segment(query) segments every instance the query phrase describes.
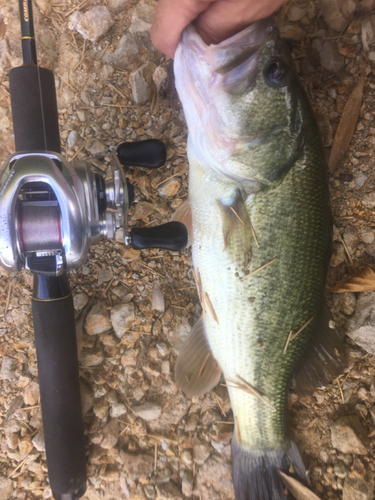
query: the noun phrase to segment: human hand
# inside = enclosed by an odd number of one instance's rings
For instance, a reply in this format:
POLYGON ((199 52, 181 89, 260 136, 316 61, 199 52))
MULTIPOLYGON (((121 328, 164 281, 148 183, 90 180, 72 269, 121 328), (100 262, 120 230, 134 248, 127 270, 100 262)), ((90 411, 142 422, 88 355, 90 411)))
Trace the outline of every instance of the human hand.
POLYGON ((151 28, 151 38, 154 46, 172 59, 183 30, 186 26, 195 20, 194 24, 199 34, 205 43, 218 43, 247 27, 251 23, 270 15, 289 0, 159 0, 153 24, 151 28))

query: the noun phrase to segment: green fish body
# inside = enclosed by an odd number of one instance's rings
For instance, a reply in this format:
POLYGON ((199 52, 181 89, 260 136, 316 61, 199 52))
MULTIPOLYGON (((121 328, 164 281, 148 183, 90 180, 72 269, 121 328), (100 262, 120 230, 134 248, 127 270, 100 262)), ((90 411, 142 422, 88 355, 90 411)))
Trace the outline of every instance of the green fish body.
POLYGON ((195 384, 193 369, 185 364, 188 352, 181 353, 176 370, 177 383, 186 392, 200 394, 217 382, 220 366, 228 386, 235 422, 233 446, 233 476, 237 500, 278 500, 284 498, 283 487, 277 468, 288 472, 291 463, 300 479, 304 477, 304 468, 298 451, 290 439, 286 423, 287 394, 294 369, 308 347, 319 326, 323 309, 323 294, 330 254, 331 238, 331 217, 326 164, 318 130, 308 101, 297 77, 292 59, 273 21, 269 19, 258 22, 221 44, 206 46, 191 26, 185 31, 175 56, 176 84, 188 124, 189 190, 192 217, 193 263, 204 313, 196 335, 202 351, 212 353, 211 361, 205 356, 195 384), (205 371, 216 366, 216 375, 204 383, 205 371), (208 345, 198 339, 202 332, 208 345))

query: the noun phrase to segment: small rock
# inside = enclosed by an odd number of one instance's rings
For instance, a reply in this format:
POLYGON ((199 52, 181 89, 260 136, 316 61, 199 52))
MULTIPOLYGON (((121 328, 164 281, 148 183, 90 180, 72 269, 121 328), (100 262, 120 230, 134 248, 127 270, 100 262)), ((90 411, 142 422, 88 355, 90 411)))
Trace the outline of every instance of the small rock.
POLYGON ((108 0, 108 4, 107 2, 108 7, 113 13, 117 13, 124 9, 127 4, 128 4, 128 0, 108 0))
POLYGON ((7 500, 12 496, 13 490, 13 485, 12 480, 0 475, 0 500, 7 500))
POLYGON ((367 293, 362 293, 357 301, 355 313, 349 322, 347 335, 357 344, 364 348, 368 352, 375 354, 375 292, 369 292, 367 293))
POLYGON ((24 400, 25 404, 29 406, 33 406, 37 405, 39 401, 40 393, 39 384, 33 381, 26 386, 24 393, 24 400))
POLYGON ((158 92, 167 85, 166 84, 169 75, 166 67, 164 63, 163 65, 158 66, 155 70, 152 77, 155 84, 158 92))
POLYGON ((181 499, 181 490, 171 481, 170 481, 165 484, 161 483, 156 485, 157 493, 157 497, 155 497, 159 500, 177 500, 181 499))
POLYGON ((41 13, 47 16, 49 15, 52 9, 49 0, 36 0, 36 4, 41 13))
POLYGON ((365 482, 364 480, 356 478, 347 477, 344 484, 343 493, 343 500, 372 500, 373 496, 374 482, 372 481, 365 482))
POLYGON ((131 84, 133 98, 136 103, 143 103, 149 100, 151 95, 152 89, 152 74, 155 69, 155 65, 152 63, 145 63, 130 74, 130 86, 131 84))
POLYGON ((75 130, 71 130, 73 131, 70 131, 68 136, 67 139, 67 143, 68 149, 72 149, 77 145, 78 139, 78 132, 75 130))
POLYGON ((344 313, 350 317, 354 312, 356 307, 356 295, 352 292, 343 292, 345 293, 335 294, 334 297, 334 305, 337 310, 344 313))
POLYGON ((181 186, 180 180, 173 178, 161 185, 158 189, 159 195, 163 197, 170 197, 176 195, 179 190, 181 186))
POLYGON ((371 193, 364 194, 362 198, 362 203, 367 207, 371 208, 375 207, 375 192, 371 192, 371 193))
POLYGON ((102 284, 111 280, 113 276, 113 273, 111 269, 106 268, 102 268, 99 270, 98 277, 98 286, 101 286, 102 284))
POLYGON ((158 335, 160 332, 162 328, 162 324, 160 320, 158 318, 153 324, 152 331, 153 335, 158 335))
POLYGON ((111 419, 108 423, 103 429, 102 434, 103 432, 103 439, 101 443, 100 444, 101 447, 105 449, 110 449, 114 447, 117 443, 119 436, 120 432, 118 423, 116 419, 111 419))
POLYGON ((344 262, 345 262, 345 249, 342 243, 340 242, 335 241, 333 244, 331 261, 330 262, 331 267, 335 267, 339 265, 344 262))
POLYGON ((113 403, 110 410, 110 414, 112 418, 117 418, 123 415, 127 412, 127 410, 126 406, 122 403, 116 402, 117 403, 113 403))
POLYGON ((323 391, 315 391, 313 394, 313 395, 316 399, 318 404, 322 404, 323 403, 325 399, 325 395, 323 391))
POLYGON ((343 238, 350 254, 352 256, 354 255, 357 248, 357 246, 359 242, 359 237, 357 231, 355 227, 348 225, 345 229, 344 233, 343 238))
POLYGON ((95 42, 111 28, 115 22, 106 6, 95 6, 82 14, 78 11, 75 12, 72 17, 69 24, 69 29, 75 29, 86 39, 95 42))
POLYGON ((94 305, 87 315, 85 322, 85 329, 88 335, 93 335, 107 332, 112 329, 112 324, 110 320, 109 313, 104 303, 101 302, 94 305))
POLYGON ((187 339, 189 335, 191 330, 191 326, 190 326, 187 321, 177 328, 177 330, 170 335, 169 334, 168 339, 174 350, 178 355, 182 347, 187 339))
POLYGON ((121 283, 115 287, 111 290, 113 294, 121 300, 128 294, 128 289, 121 283))
POLYGON ((115 306, 111 310, 111 320, 116 336, 120 339, 125 336, 127 330, 131 330, 135 319, 135 312, 134 303, 130 302, 131 303, 121 303, 115 306))
POLYGON ((103 399, 94 405, 93 410, 95 415, 100 419, 102 419, 106 414, 108 410, 109 406, 108 402, 103 399))
POLYGON ((195 445, 193 448, 193 460, 196 464, 201 465, 203 465, 210 455, 211 451, 209 447, 208 446, 204 444, 199 444, 201 445, 195 445))
POLYGON ((143 454, 133 454, 125 452, 120 455, 122 460, 124 464, 124 468, 126 472, 130 479, 135 480, 142 478, 146 480, 153 472, 154 468, 154 457, 149 455, 143 454))
POLYGON ((43 429, 40 429, 37 434, 36 434, 32 440, 32 443, 38 452, 39 450, 40 452, 45 451, 45 446, 44 433, 43 429))
POLYGON ((5 420, 2 426, 3 429, 6 437, 7 437, 14 433, 18 433, 22 428, 20 424, 17 420, 11 419, 9 420, 5 420))
POLYGON ((90 152, 93 156, 104 156, 107 152, 109 147, 105 145, 98 140, 96 139, 92 139, 87 143, 86 148, 86 150, 90 152))
POLYGON ((0 378, 11 381, 16 379, 15 371, 17 367, 17 363, 16 360, 7 356, 3 356, 2 359, 2 363, 0 371, 0 378))
POLYGON ((338 32, 341 32, 351 20, 356 8, 356 0, 321 0, 320 4, 322 9, 323 18, 329 27, 338 32))
POLYGON ((33 445, 29 439, 30 438, 24 438, 26 439, 22 439, 19 444, 19 449, 20 453, 24 455, 28 455, 32 450, 33 449, 33 445))
POLYGON ((363 455, 367 455, 369 448, 369 440, 366 432, 356 415, 347 416, 338 418, 331 427, 331 438, 333 447, 344 453, 351 453, 363 455))
POLYGON ((87 383, 80 381, 81 406, 82 408, 82 415, 85 416, 89 410, 93 407, 94 401, 95 403, 94 393, 92 389, 87 383))
POLYGON ((334 464, 334 472, 336 476, 343 479, 347 476, 348 472, 346 467, 344 463, 340 460, 334 464))
POLYGON ((371 244, 374 242, 375 238, 374 232, 372 231, 367 231, 363 233, 362 233, 361 237, 361 241, 367 244, 371 244))
POLYGON ((161 412, 161 408, 159 405, 153 404, 149 402, 147 402, 142 405, 133 407, 132 409, 134 413, 143 419, 149 421, 157 419, 160 416, 161 412))
POLYGON ((85 367, 97 366, 101 364, 103 362, 104 358, 103 354, 101 349, 97 348, 93 348, 95 349, 84 349, 80 358, 80 363, 85 367))
POLYGON ((284 38, 296 41, 301 41, 305 39, 306 37, 306 32, 296 25, 288 25, 290 24, 286 25, 280 26, 280 31, 282 38, 284 38))
POLYGON ((165 310, 165 305, 164 296, 162 291, 160 287, 156 282, 153 287, 152 300, 152 308, 160 312, 164 312, 165 310))
POLYGON ((312 43, 313 48, 319 53, 320 58, 320 62, 323 68, 327 70, 332 73, 337 73, 342 69, 345 64, 345 58, 338 51, 335 46, 330 40, 322 41, 318 39, 314 39, 312 43))
POLYGON ((191 497, 193 489, 194 482, 194 478, 192 473, 187 470, 185 470, 180 472, 180 476, 182 480, 182 493, 187 497, 191 497))
POLYGON ((73 297, 74 307, 76 311, 80 311, 82 309, 87 305, 88 301, 89 298, 87 294, 83 292, 77 294, 73 297))

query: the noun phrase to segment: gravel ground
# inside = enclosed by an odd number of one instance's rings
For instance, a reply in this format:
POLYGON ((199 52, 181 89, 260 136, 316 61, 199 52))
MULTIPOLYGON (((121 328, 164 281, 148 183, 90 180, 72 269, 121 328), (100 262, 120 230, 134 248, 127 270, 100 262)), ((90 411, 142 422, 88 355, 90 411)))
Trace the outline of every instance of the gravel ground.
MULTIPOLYGON (((89 310, 82 327, 80 366, 89 482, 85 500, 125 498, 135 499, 172 499, 229 500, 234 498, 231 479, 230 444, 233 417, 225 387, 219 386, 202 398, 187 398, 174 387, 174 364, 182 341, 201 312, 191 268, 191 250, 177 252, 125 249, 119 231, 115 238, 91 248, 85 265, 70 274, 78 320, 89 310), (164 312, 160 304, 161 292, 164 299, 164 312), (155 288, 159 305, 152 298, 155 288)), ((373 492, 375 429, 375 332, 374 293, 334 294, 328 291, 336 282, 367 265, 374 265, 375 245, 374 124, 375 0, 292 0, 278 16, 282 34, 289 39, 300 76, 317 115, 327 156, 343 109, 362 72, 365 76, 363 104, 348 152, 330 179, 334 224, 334 248, 326 295, 338 330, 346 337, 349 370, 326 388, 318 388, 312 396, 302 398, 290 393, 290 424, 304 458, 311 481, 311 487, 321 500, 372 500, 373 492), (366 338, 358 341, 358 331, 366 338)), ((155 6, 154 1, 98 0, 52 2, 36 0, 34 12, 40 64, 53 70, 56 78, 62 148, 67 159, 86 159, 95 171, 105 174, 109 167, 109 148, 124 141, 157 138, 166 142, 168 154, 165 166, 157 170, 130 168, 126 174, 135 187, 135 202, 130 212, 130 226, 155 225, 167 221, 187 196, 186 128, 181 107, 167 79, 169 61, 152 48, 148 34, 155 6)), ((30 311, 32 276, 26 271, 10 275, 0 269, 0 436, 0 499, 51 498, 46 468, 33 331, 30 311)), ((0 160, 14 151, 7 72, 22 63, 17 1, 0 0, 0 160)))

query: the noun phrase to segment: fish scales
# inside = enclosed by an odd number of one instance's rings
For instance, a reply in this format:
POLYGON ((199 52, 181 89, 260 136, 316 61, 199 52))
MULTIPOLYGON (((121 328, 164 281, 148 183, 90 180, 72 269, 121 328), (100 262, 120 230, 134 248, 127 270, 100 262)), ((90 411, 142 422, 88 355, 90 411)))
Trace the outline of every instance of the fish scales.
POLYGON ((290 440, 286 422, 287 393, 293 371, 318 327, 323 309, 323 296, 331 244, 331 218, 326 164, 317 126, 288 54, 272 21, 265 20, 218 46, 205 46, 193 29, 189 28, 178 48, 175 61, 176 83, 188 123, 189 191, 192 215, 193 244, 192 249, 194 268, 201 281, 201 298, 205 312, 204 327, 213 356, 223 370, 235 419, 236 437, 233 452, 243 458, 234 460, 234 478, 237 500, 284 499, 281 479, 275 477, 276 469, 287 470, 291 463, 301 472, 303 465, 290 440), (249 394, 246 384, 259 394, 249 394), (207 295, 214 312, 207 306, 207 295), (266 470, 263 480, 257 477, 266 470))

